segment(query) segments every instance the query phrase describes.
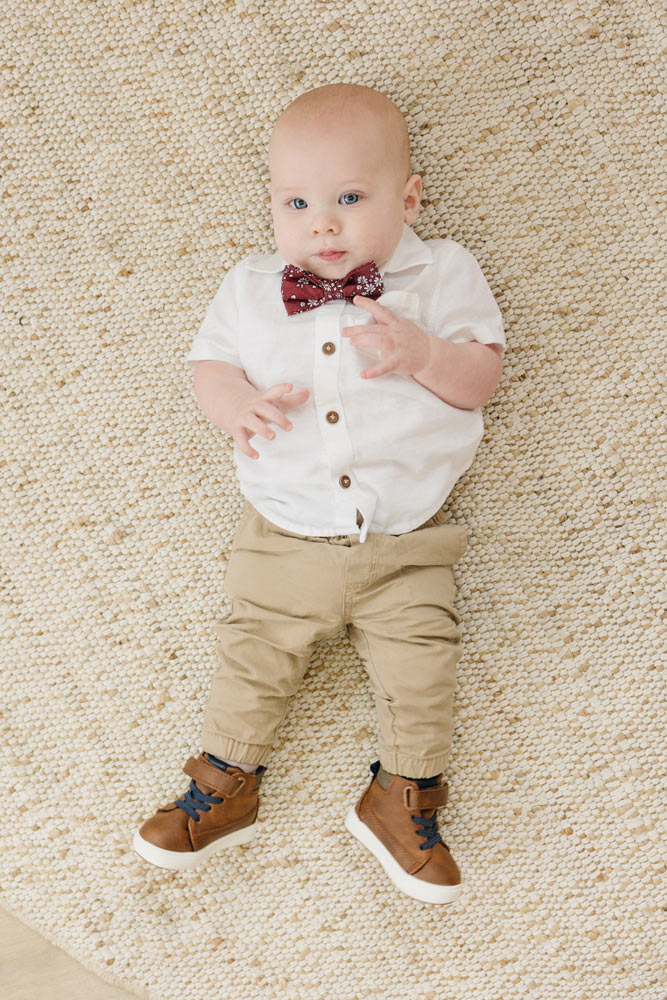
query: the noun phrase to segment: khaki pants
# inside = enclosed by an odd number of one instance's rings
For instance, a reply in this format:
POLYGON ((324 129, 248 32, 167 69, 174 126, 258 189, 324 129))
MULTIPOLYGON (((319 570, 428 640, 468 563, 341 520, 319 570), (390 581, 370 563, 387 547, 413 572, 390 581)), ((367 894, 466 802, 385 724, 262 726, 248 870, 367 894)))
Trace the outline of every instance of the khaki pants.
POLYGON ((461 648, 460 619, 453 607, 455 586, 451 567, 467 548, 466 528, 448 522, 441 511, 415 530, 398 536, 370 533, 362 545, 358 535, 303 536, 275 526, 247 502, 235 536, 224 584, 231 601, 231 614, 215 623, 219 668, 214 675, 204 716, 202 749, 217 756, 251 764, 267 764, 290 700, 302 681, 317 640, 333 636, 344 625, 368 672, 375 696, 381 765, 388 771, 412 778, 432 776, 446 770, 451 746, 453 697, 461 648))

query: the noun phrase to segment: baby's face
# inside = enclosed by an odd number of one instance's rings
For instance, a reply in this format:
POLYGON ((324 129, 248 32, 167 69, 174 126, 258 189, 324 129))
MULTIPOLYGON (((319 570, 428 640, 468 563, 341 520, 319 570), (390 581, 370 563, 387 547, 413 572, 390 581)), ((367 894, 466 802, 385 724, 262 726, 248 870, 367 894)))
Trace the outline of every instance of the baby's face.
POLYGON ((401 237, 404 221, 411 222, 418 216, 422 181, 418 175, 404 176, 396 152, 387 146, 379 132, 347 124, 343 127, 329 126, 314 134, 314 130, 295 127, 283 130, 272 144, 270 158, 271 178, 270 187, 275 240, 278 250, 286 261, 325 278, 341 278, 354 268, 371 260, 381 267, 389 260, 401 237), (321 252, 336 250, 341 255, 327 259, 321 252))

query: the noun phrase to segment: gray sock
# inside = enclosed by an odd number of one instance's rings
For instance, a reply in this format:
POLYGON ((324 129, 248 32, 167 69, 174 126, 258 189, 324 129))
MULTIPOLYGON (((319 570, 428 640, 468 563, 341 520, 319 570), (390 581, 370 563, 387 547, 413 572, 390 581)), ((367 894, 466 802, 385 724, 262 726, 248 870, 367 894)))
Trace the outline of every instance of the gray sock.
POLYGON ((393 779, 396 775, 384 769, 382 765, 380 765, 377 775, 377 780, 380 786, 384 790, 388 790, 393 779))

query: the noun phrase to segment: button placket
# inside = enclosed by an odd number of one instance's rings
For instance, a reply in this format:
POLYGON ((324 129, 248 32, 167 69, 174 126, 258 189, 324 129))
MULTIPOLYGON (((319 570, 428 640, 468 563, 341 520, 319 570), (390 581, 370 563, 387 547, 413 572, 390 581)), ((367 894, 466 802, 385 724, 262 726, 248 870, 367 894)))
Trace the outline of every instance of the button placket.
POLYGON ((347 323, 343 321, 345 302, 328 303, 316 309, 315 322, 313 396, 322 437, 323 452, 330 472, 335 516, 339 523, 345 523, 350 515, 350 502, 356 506, 354 495, 356 491, 350 471, 353 452, 338 386, 342 358, 340 329, 347 323))

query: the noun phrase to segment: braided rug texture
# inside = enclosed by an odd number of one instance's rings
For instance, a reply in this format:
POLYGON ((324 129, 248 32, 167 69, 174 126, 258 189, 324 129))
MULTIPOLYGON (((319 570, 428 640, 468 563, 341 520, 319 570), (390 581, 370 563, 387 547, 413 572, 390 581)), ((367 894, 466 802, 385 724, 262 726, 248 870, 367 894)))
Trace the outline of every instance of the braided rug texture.
POLYGON ((665 533, 659 517, 665 453, 664 388, 665 167, 663 26, 658 2, 409 0, 296 3, 3 0, 2 6, 2 515, 2 903, 100 976, 150 1000, 662 1000, 665 971, 664 826, 664 630, 659 625, 665 533), (504 314, 508 340, 502 383, 485 409, 485 435, 473 465, 445 503, 451 518, 468 526, 471 542, 456 571, 465 650, 459 669, 449 803, 441 814, 442 832, 462 870, 465 892, 452 907, 427 906, 402 895, 343 825, 344 813, 366 786, 378 748, 370 684, 343 632, 319 646, 283 727, 262 786, 259 836, 190 874, 169 873, 143 863, 129 848, 135 827, 189 784, 180 767, 199 746, 203 709, 215 663, 213 621, 229 609, 222 579, 242 500, 234 473, 231 441, 199 412, 184 357, 225 272, 249 253, 273 250, 265 152, 274 117, 301 92, 334 81, 374 86, 396 101, 411 130, 413 170, 424 177, 424 206, 414 228, 422 238, 452 237, 476 255, 504 314))

